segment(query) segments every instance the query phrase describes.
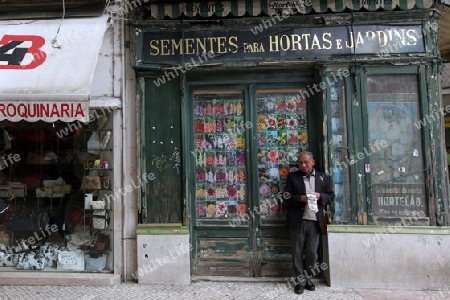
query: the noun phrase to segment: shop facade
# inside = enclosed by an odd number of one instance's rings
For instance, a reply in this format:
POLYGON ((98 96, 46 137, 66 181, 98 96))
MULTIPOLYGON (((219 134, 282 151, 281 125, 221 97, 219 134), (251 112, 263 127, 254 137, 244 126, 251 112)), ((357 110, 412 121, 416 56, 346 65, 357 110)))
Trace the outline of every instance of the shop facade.
POLYGON ((121 283, 123 273, 122 242, 122 194, 117 192, 122 188, 122 77, 122 48, 121 39, 123 30, 120 23, 113 20, 99 8, 95 13, 79 14, 52 18, 37 18, 32 13, 16 18, 2 16, 0 23, 1 75, 0 100, 1 154, 1 215, 0 276, 3 284, 107 285, 121 283))
MULTIPOLYGON (((169 237, 177 226, 186 229, 190 246, 189 276, 240 276, 244 277, 291 276, 289 236, 284 223, 286 208, 283 202, 283 188, 287 174, 296 168, 298 153, 303 150, 312 151, 316 157, 316 167, 332 175, 336 199, 329 211, 330 219, 329 234, 323 236, 320 251, 324 274, 330 284, 352 285, 350 282, 336 280, 336 276, 365 280, 364 272, 354 271, 348 277, 346 263, 355 252, 361 266, 366 249, 360 234, 367 234, 367 238, 387 234, 388 239, 407 232, 406 241, 412 244, 423 234, 447 241, 448 211, 448 178, 444 153, 442 101, 439 88, 440 60, 437 31, 441 12, 433 8, 431 1, 381 2, 367 4, 358 2, 221 1, 167 5, 160 3, 150 3, 140 8, 139 21, 135 21, 138 122, 138 169, 143 174, 153 173, 156 179, 140 189, 138 235, 164 234, 165 227, 169 237), (355 245, 344 244, 350 236, 355 245), (390 227, 401 228, 392 232, 390 227)), ((363 263, 378 266, 382 275, 397 272, 375 257, 363 263)), ((397 282, 407 285, 404 281, 414 270, 407 269, 397 282)), ((437 255, 446 259, 443 246, 435 249, 437 255)), ((404 257, 415 258, 414 253, 402 248, 404 257)), ((378 276, 372 284, 382 286, 383 276, 378 276)), ((426 251, 426 245, 418 243, 419 252, 426 251)), ((389 246, 379 246, 389 253, 389 246)), ((165 247, 163 242, 152 247, 165 247)), ((436 287, 426 282, 423 287, 436 287)))

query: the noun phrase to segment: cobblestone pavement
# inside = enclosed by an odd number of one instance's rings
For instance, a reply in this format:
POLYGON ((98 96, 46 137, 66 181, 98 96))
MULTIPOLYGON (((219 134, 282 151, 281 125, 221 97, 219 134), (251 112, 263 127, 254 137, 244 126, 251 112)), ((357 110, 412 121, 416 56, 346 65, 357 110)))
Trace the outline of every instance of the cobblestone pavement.
POLYGON ((316 284, 316 291, 312 292, 305 290, 302 295, 293 294, 293 289, 288 287, 286 283, 258 282, 225 282, 199 281, 187 286, 140 285, 132 283, 124 283, 120 285, 95 287, 87 286, 0 286, 0 299, 23 300, 35 299, 56 300, 78 300, 141 299, 186 300, 192 299, 219 300, 223 299, 230 300, 260 300, 283 299, 358 300, 362 299, 375 300, 438 300, 450 299, 450 294, 449 290, 435 291, 414 291, 359 289, 331 288, 321 283, 316 284))

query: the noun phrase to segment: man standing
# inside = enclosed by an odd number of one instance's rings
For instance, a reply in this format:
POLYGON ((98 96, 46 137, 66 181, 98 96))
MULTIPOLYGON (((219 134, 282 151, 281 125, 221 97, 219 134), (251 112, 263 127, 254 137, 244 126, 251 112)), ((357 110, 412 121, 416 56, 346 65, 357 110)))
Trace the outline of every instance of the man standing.
POLYGON ((289 174, 287 179, 285 192, 290 194, 285 200, 288 204, 287 223, 290 229, 290 235, 292 247, 293 267, 296 285, 293 291, 297 294, 302 294, 304 289, 315 291, 315 284, 309 279, 319 270, 313 271, 317 261, 317 253, 320 236, 324 225, 324 211, 325 205, 330 204, 334 200, 335 196, 330 184, 329 178, 325 173, 316 171, 314 168, 315 161, 311 152, 304 151, 300 153, 298 160, 300 170, 289 174))

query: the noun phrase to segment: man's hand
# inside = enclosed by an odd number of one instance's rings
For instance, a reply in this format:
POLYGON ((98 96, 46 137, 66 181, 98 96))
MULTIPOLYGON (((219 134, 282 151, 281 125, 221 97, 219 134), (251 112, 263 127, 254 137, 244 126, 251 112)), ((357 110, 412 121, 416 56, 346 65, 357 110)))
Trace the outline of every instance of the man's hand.
MULTIPOLYGON (((306 202, 308 201, 308 197, 307 195, 303 195, 300 197, 300 201, 302 202, 306 202)), ((320 193, 315 192, 316 200, 320 199, 321 197, 320 193)))

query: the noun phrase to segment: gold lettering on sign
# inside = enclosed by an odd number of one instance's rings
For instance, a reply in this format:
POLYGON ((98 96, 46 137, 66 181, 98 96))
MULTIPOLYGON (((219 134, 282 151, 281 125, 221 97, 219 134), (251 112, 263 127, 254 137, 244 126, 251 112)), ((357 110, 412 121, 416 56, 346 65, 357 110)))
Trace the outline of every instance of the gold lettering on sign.
POLYGON ((271 52, 277 52, 279 51, 278 44, 278 37, 277 35, 273 36, 271 34, 269 37, 269 46, 270 44, 269 50, 271 52))
POLYGON ((350 36, 349 41, 346 41, 345 45, 347 49, 352 49, 354 46, 354 33, 352 32, 350 32, 350 36), (350 45, 349 43, 350 41, 350 45))
POLYGON ((208 52, 206 46, 206 38, 203 38, 203 40, 199 38, 194 39, 196 40, 197 49, 200 50, 201 50, 202 53, 207 52, 208 52))
POLYGON ((172 53, 176 53, 176 51, 179 51, 180 54, 184 54, 184 51, 183 44, 182 40, 178 40, 178 43, 177 40, 172 39, 171 42, 172 47, 171 48, 172 53))
POLYGON ((406 44, 410 46, 414 46, 416 45, 418 41, 419 33, 415 32, 417 31, 413 29, 411 29, 406 32, 406 36, 408 37, 410 41, 406 44))
POLYGON ((150 43, 150 55, 153 56, 158 56, 160 52, 159 51, 159 45, 158 47, 159 41, 157 40, 151 40, 150 43))
POLYGON ((216 37, 211 37, 209 38, 210 46, 209 45, 210 52, 215 52, 214 49, 214 44, 217 39, 216 37))
POLYGON ((314 47, 317 47, 318 50, 321 50, 322 49, 320 43, 319 44, 319 39, 316 34, 315 36, 314 34, 312 43, 311 48, 312 49, 314 49, 314 47))
POLYGON ((310 50, 309 45, 309 39, 310 35, 309 33, 307 34, 302 34, 302 38, 305 43, 306 43, 305 46, 305 50, 310 50))
POLYGON ((355 47, 358 47, 359 45, 363 46, 364 44, 364 40, 363 36, 361 32, 358 32, 356 40, 356 44, 355 47))
POLYGON ((219 37, 217 40, 217 53, 222 54, 227 52, 227 48, 225 47, 226 37, 219 37))
POLYGON ((236 36, 230 36, 229 39, 230 51, 233 53, 237 53, 239 47, 238 47, 237 43, 238 37, 236 36))
POLYGON ((177 39, 170 39, 150 40, 150 50, 149 52, 150 56, 173 55, 200 55, 203 53, 217 53, 222 54, 230 52, 237 53, 238 49, 239 49, 237 36, 223 36, 219 37, 209 37, 177 39))
POLYGON ((288 36, 286 35, 282 35, 280 38, 280 46, 281 50, 286 51, 288 51, 290 47, 290 40, 288 36))
POLYGON ((169 46, 170 40, 164 39, 165 40, 161 40, 161 55, 170 55, 169 46))
MULTIPOLYGON (((148 41, 149 48, 148 55, 153 57, 158 56, 199 55, 203 53, 212 53, 221 54, 242 52, 247 53, 279 52, 298 51, 313 51, 324 54, 331 53, 335 50, 346 50, 350 49, 355 50, 362 49, 365 51, 372 49, 374 54, 382 48, 393 45, 397 45, 404 53, 408 51, 407 47, 417 46, 422 36, 419 28, 396 28, 378 29, 381 27, 372 27, 371 29, 350 31, 343 35, 341 31, 319 32, 321 33, 305 32, 300 30, 290 33, 287 32, 278 34, 268 35, 263 39, 241 42, 239 35, 221 36, 195 37, 167 39, 152 39, 148 41)), ((244 33, 242 38, 248 38, 244 33)))
POLYGON ((330 50, 332 48, 332 44, 331 40, 326 38, 326 37, 331 38, 331 33, 323 33, 322 37, 323 43, 324 41, 323 45, 323 49, 326 50, 330 50))
POLYGON ((264 47, 262 43, 255 42, 253 43, 245 43, 243 44, 244 52, 265 52, 264 47))
POLYGON ((183 41, 185 41, 186 49, 185 54, 196 54, 196 51, 194 51, 194 48, 193 48, 195 40, 192 38, 187 38, 183 41))
POLYGON ((292 49, 293 51, 302 50, 301 41, 300 43, 301 39, 300 35, 296 34, 292 34, 291 37, 292 45, 292 49))

